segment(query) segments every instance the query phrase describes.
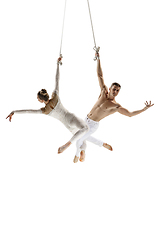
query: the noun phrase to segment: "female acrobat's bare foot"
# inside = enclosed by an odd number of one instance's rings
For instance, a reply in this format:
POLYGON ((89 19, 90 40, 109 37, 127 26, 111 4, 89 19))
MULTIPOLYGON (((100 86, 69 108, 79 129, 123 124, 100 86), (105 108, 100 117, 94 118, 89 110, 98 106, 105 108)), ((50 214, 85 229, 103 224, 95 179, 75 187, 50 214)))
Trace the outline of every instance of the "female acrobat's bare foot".
POLYGON ((79 161, 83 162, 84 160, 85 162, 85 151, 83 149, 80 153, 80 157, 79 161))
POLYGON ((60 147, 59 146, 58 153, 59 155, 61 153, 68 148, 71 144, 70 140, 69 142, 68 142, 64 145, 60 147))
POLYGON ((103 142, 103 147, 107 148, 108 150, 113 151, 113 150, 112 146, 108 145, 110 144, 104 143, 103 142))
POLYGON ((75 156, 73 162, 76 163, 78 162, 79 158, 80 157, 75 156))

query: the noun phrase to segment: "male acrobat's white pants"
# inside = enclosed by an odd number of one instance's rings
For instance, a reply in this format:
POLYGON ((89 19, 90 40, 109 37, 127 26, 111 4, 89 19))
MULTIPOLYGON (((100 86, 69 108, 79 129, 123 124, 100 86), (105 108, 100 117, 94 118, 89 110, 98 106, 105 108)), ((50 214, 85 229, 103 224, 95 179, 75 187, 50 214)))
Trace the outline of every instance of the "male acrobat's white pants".
POLYGON ((78 158, 81 151, 86 149, 86 144, 85 140, 86 140, 95 144, 101 147, 103 146, 103 142, 102 141, 95 138, 91 136, 98 128, 99 126, 99 122, 94 121, 90 119, 87 117, 85 120, 85 121, 87 124, 89 128, 88 132, 82 136, 83 137, 79 139, 76 143, 77 148, 76 155, 78 158))

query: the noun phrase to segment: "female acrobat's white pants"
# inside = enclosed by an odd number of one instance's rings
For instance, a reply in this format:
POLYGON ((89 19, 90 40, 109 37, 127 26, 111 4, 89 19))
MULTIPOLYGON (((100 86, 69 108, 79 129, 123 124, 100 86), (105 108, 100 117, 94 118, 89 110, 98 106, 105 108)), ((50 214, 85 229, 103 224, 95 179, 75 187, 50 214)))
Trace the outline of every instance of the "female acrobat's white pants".
POLYGON ((91 136, 98 128, 99 126, 99 122, 94 121, 90 119, 87 116, 85 120, 85 121, 87 124, 89 129, 87 133, 82 136, 76 143, 77 148, 76 155, 78 158, 81 151, 86 149, 86 140, 95 144, 101 147, 102 145, 103 147, 103 143, 102 141, 95 138, 91 136))

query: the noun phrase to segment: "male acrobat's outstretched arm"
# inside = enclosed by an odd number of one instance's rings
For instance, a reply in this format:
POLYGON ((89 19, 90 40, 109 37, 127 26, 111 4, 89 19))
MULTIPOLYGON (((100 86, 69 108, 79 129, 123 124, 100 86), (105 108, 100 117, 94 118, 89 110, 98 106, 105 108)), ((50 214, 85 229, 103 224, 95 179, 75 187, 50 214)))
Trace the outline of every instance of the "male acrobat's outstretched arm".
POLYGON ((119 113, 129 117, 135 116, 145 111, 149 108, 153 106, 155 104, 151 104, 151 101, 148 103, 146 100, 145 105, 146 105, 143 109, 131 112, 124 108, 120 106, 117 108, 117 110, 119 113))

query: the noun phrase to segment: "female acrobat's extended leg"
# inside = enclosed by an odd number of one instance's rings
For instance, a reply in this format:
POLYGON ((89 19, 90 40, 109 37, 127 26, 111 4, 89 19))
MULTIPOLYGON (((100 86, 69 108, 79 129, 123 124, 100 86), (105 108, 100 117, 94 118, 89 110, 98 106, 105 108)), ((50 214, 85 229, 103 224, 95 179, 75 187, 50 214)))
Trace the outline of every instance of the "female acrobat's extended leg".
POLYGON ((68 114, 68 116, 66 116, 68 119, 68 123, 71 128, 76 127, 74 128, 79 129, 67 143, 62 146, 58 149, 58 153, 62 153, 65 150, 75 141, 79 139, 88 132, 88 128, 89 129, 87 124, 82 120, 76 117, 76 116, 72 114, 68 114))

